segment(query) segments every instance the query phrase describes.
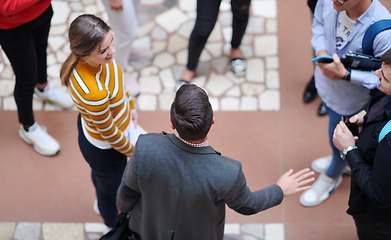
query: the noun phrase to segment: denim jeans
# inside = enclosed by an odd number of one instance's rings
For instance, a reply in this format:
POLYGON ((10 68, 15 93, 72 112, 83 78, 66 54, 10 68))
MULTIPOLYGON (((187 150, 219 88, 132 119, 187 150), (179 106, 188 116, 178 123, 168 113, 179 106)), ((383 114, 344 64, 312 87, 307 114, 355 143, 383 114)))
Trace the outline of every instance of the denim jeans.
POLYGON ((327 114, 329 118, 328 132, 329 138, 329 143, 332 149, 332 159, 331 163, 329 167, 326 171, 326 175, 333 178, 341 176, 345 167, 346 167, 347 162, 340 157, 340 152, 334 145, 332 140, 335 127, 341 120, 342 115, 339 114, 330 109, 331 108, 326 107, 327 109, 327 114))

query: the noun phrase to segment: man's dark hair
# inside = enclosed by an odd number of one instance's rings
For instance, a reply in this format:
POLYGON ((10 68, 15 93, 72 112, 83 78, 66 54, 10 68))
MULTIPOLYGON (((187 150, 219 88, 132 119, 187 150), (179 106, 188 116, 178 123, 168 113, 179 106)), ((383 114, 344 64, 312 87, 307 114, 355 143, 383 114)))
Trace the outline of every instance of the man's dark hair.
POLYGON ((389 66, 391 66, 391 49, 388 50, 383 54, 381 58, 381 62, 389 66))
POLYGON ((171 117, 171 121, 178 133, 181 138, 188 141, 197 141, 205 139, 209 131, 212 124, 213 116, 213 112, 207 93, 201 88, 193 84, 186 84, 181 86, 177 92, 174 101, 171 106, 170 117, 171 117))

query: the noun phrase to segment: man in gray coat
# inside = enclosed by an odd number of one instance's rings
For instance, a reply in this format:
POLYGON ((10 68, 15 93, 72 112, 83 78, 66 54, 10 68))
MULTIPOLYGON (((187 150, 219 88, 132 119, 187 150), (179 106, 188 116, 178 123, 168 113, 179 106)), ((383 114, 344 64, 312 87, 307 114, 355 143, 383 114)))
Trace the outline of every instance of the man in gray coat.
POLYGON ((152 133, 141 135, 138 140, 131 158, 126 167, 117 196, 117 207, 122 212, 131 212, 129 227, 134 233, 136 239, 149 240, 222 240, 224 235, 225 213, 225 204, 239 213, 246 215, 250 215, 280 204, 285 196, 291 195, 309 188, 308 184, 314 181, 313 173, 306 169, 294 173, 290 170, 280 177, 277 184, 252 193, 247 186, 240 162, 223 156, 207 144, 207 135, 214 120, 213 111, 205 91, 193 84, 185 84, 178 90, 170 111, 172 128, 177 130, 178 135, 164 133, 160 134, 152 133))

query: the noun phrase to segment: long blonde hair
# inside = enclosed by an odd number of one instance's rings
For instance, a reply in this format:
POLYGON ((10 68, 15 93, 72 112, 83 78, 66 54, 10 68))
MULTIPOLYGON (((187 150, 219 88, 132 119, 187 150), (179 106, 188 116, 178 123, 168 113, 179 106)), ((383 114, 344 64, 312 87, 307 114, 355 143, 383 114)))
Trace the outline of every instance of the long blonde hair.
POLYGON ((71 74, 74 69, 81 58, 87 56, 96 49, 103 39, 106 33, 110 31, 110 27, 100 18, 90 14, 84 14, 77 17, 71 24, 69 28, 68 38, 70 43, 70 47, 71 53, 66 60, 62 65, 60 72, 60 77, 62 81, 63 85, 68 86, 71 74))

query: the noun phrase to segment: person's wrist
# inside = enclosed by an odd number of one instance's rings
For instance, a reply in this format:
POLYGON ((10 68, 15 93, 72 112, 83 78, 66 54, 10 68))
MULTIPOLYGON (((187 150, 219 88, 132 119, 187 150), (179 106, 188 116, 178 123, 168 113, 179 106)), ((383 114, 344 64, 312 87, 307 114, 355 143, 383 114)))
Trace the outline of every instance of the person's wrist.
POLYGON ((350 69, 346 69, 346 72, 342 79, 348 81, 352 80, 351 79, 351 70, 350 69))

